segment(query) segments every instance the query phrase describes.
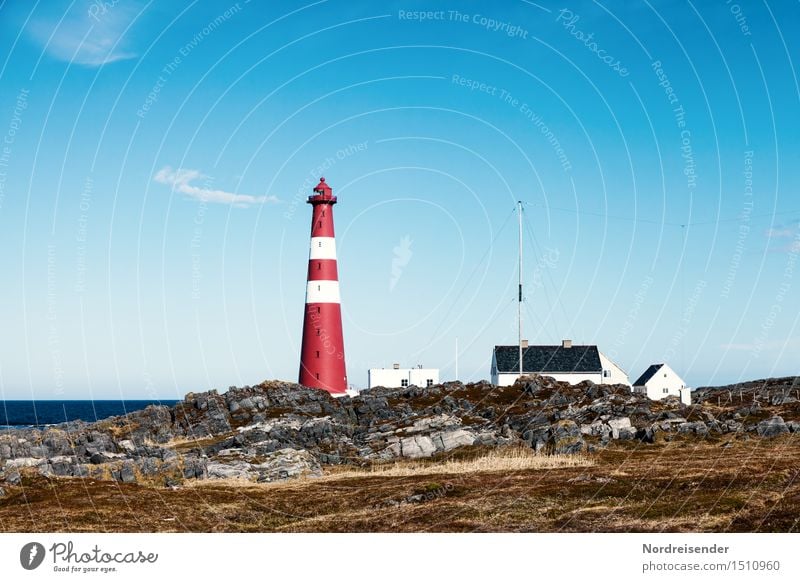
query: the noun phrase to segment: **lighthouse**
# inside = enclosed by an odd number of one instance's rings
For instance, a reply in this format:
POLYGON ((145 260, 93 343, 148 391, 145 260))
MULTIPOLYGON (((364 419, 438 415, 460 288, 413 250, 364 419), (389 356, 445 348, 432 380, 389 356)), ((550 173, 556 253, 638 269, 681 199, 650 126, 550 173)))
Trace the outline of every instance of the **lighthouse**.
POLYGON ((312 207, 311 233, 299 379, 299 383, 305 386, 322 389, 336 395, 345 394, 347 389, 341 310, 333 216, 333 206, 337 201, 323 176, 307 201, 312 207))

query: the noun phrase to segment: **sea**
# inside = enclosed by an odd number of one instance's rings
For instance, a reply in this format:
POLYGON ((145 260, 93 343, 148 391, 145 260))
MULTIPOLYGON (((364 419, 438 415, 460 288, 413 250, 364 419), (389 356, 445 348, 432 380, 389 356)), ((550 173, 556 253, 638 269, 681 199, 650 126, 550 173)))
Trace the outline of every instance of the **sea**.
POLYGON ((40 428, 69 421, 81 420, 91 422, 143 409, 151 404, 173 406, 177 400, 21 400, 6 400, 0 402, 0 429, 40 428))

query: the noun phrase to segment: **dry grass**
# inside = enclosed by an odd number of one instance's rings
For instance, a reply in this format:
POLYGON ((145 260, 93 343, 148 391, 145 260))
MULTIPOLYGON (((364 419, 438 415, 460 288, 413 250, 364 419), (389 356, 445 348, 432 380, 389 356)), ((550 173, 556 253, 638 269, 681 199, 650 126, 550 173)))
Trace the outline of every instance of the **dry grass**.
POLYGON ((363 469, 348 469, 333 473, 329 478, 338 479, 352 477, 378 476, 389 477, 412 477, 424 475, 457 474, 465 474, 487 472, 509 472, 594 466, 594 462, 590 457, 583 455, 538 455, 528 448, 508 447, 493 450, 488 453, 473 459, 451 460, 437 463, 428 461, 411 462, 407 461, 375 464, 363 469))
POLYGON ((590 459, 571 459, 577 466, 544 467, 561 459, 521 455, 515 460, 513 450, 496 451, 500 458, 483 450, 445 460, 435 459, 358 469, 340 468, 321 478, 307 478, 266 486, 253 483, 208 481, 204 485, 174 489, 83 479, 26 478, 21 486, 5 486, 7 496, 0 498, 0 531, 127 532, 179 531, 188 532, 605 532, 800 532, 800 442, 794 434, 772 439, 728 438, 716 440, 689 439, 651 445, 628 442, 594 453, 590 459), (466 472, 448 473, 458 467, 466 472))
POLYGON ((415 477, 427 475, 444 475, 501 472, 507 473, 523 471, 583 467, 590 467, 594 465, 593 459, 586 455, 544 455, 533 452, 530 448, 516 447, 507 447, 493 450, 474 458, 440 461, 432 460, 383 462, 360 468, 350 466, 327 468, 325 476, 319 477, 304 475, 292 480, 267 483, 259 483, 243 478, 235 478, 186 481, 183 486, 188 488, 227 487, 233 488, 294 487, 301 483, 325 482, 338 481, 353 478, 378 477, 415 477))

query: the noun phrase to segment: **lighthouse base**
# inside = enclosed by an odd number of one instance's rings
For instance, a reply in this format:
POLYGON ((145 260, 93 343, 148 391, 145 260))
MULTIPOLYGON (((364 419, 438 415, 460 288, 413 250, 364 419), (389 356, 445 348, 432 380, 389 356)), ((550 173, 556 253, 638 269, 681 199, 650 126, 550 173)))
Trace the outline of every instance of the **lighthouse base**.
POLYGON ((336 395, 345 395, 348 387, 346 373, 341 322, 341 306, 337 303, 311 303, 306 305, 304 320, 299 380, 300 385, 325 390, 336 395))

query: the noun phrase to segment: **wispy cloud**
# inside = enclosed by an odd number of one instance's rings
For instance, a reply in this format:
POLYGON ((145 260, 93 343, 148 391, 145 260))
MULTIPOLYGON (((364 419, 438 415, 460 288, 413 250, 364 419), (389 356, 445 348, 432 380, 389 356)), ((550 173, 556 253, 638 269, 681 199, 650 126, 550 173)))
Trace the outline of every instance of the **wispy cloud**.
POLYGON ((728 351, 746 351, 751 352, 755 350, 762 351, 768 351, 791 350, 800 348, 800 337, 795 337, 769 341, 758 343, 754 342, 750 343, 730 343, 720 345, 720 349, 728 351))
POLYGON ((46 54, 59 60, 90 67, 96 67, 112 62, 135 58, 138 54, 130 48, 130 35, 125 34, 141 10, 142 2, 135 0, 105 0, 78 0, 73 3, 49 2, 37 9, 27 27, 26 32, 30 39, 37 43, 46 54))
POLYGON ((800 220, 794 220, 786 224, 776 226, 765 231, 766 238, 776 241, 775 246, 770 247, 770 251, 782 253, 800 253, 800 220))
POLYGON ((171 186, 174 191, 179 192, 199 201, 234 205, 240 207, 246 207, 253 204, 260 204, 268 202, 279 202, 278 198, 274 196, 257 196, 233 193, 204 186, 199 186, 193 183, 200 180, 209 180, 209 177, 198 170, 190 169, 174 169, 170 166, 166 166, 158 171, 154 177, 154 181, 171 186))
POLYGON ((797 231, 797 228, 781 227, 776 228, 772 228, 767 230, 765 234, 768 238, 791 238, 795 236, 797 231))

